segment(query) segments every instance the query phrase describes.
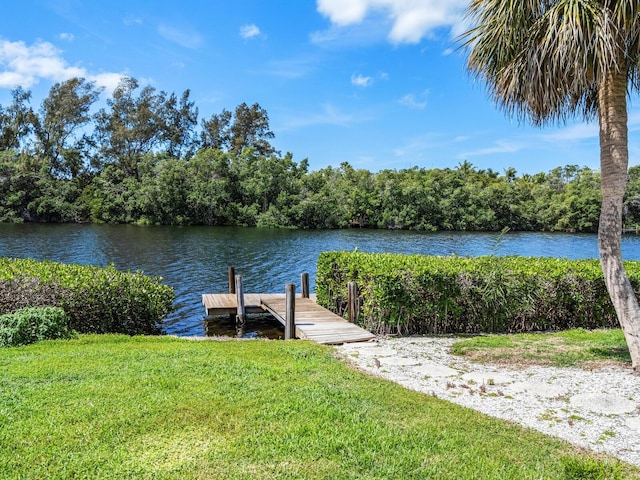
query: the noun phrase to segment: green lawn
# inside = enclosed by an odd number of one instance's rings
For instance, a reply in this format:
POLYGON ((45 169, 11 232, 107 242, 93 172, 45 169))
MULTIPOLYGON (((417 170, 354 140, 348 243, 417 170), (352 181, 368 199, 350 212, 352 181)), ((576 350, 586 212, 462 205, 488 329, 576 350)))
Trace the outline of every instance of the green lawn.
POLYGON ((0 349, 0 478, 14 479, 128 479, 295 479, 505 479, 640 478, 638 470, 622 463, 591 456, 563 442, 358 372, 336 358, 332 349, 302 341, 194 341, 165 337, 81 336, 75 340, 43 342, 25 347, 0 349))
POLYGON ((539 333, 477 336, 462 340, 454 344, 452 348, 453 353, 481 362, 508 363, 524 363, 564 367, 573 366, 588 368, 606 363, 631 366, 631 359, 624 335, 620 329, 610 329, 589 331, 582 329, 571 330, 552 333, 539 333))

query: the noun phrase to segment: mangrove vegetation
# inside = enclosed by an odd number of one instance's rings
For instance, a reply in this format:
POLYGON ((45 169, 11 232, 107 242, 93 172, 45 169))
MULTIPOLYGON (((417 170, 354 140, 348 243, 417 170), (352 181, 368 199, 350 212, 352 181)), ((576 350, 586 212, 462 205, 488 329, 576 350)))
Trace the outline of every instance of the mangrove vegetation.
MULTIPOLYGON (((599 171, 571 164, 536 174, 519 174, 513 167, 502 172, 479 169, 466 160, 454 168, 413 168, 372 172, 343 162, 311 172, 308 159, 295 160, 292 153, 281 154, 270 143, 274 137, 267 112, 257 104, 242 104, 198 122, 198 111, 187 90, 180 95, 140 86, 136 79, 125 78, 104 103, 101 90, 85 79, 76 78, 54 85, 38 110, 31 106, 31 92, 15 88, 10 105, 0 106, 0 222, 81 222, 168 225, 232 225, 299 228, 329 228, 362 227, 392 229, 479 231, 499 231, 505 228, 521 231, 597 232, 601 200, 599 171)), ((640 224, 640 166, 629 168, 629 183, 625 200, 625 225, 640 224)))

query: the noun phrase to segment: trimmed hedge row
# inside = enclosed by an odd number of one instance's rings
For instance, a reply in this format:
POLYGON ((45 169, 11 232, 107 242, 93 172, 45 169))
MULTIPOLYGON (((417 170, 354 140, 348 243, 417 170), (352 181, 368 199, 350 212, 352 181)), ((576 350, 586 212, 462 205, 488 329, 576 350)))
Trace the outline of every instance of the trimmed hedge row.
MULTIPOLYGON (((375 333, 424 334, 462 333, 504 333, 557 330, 582 327, 588 329, 620 326, 605 286, 600 264, 597 260, 573 260, 546 258, 485 256, 476 258, 364 253, 360 252, 325 252, 319 255, 316 282, 316 292, 319 303, 341 315, 345 314, 347 298, 347 282, 356 281, 359 289, 360 311, 359 324, 375 333)), ((640 262, 625 262, 625 269, 637 294, 640 290, 640 262)))
POLYGON ((171 288, 160 283, 161 278, 151 278, 140 272, 131 273, 118 271, 113 265, 103 268, 85 265, 65 264, 48 261, 37 261, 30 259, 16 259, 0 258, 0 314, 10 313, 24 307, 57 306, 63 308, 69 318, 69 328, 81 333, 161 334, 161 321, 171 311, 175 295, 171 288))

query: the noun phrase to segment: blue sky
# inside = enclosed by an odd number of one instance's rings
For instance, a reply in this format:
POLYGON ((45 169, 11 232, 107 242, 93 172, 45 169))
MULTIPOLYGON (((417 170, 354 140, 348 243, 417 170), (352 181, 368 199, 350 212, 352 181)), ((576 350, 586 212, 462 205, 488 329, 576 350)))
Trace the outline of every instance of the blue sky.
MULTIPOLYGON (((121 76, 131 76, 162 91, 180 93, 189 88, 203 119, 244 102, 260 104, 268 112, 277 150, 293 153, 296 160, 309 159, 311 170, 347 163, 368 170, 453 167, 466 160, 480 168, 501 172, 512 166, 520 173, 535 173, 570 164, 599 168, 597 125, 578 122, 540 129, 509 118, 491 102, 483 85, 477 83, 466 73, 464 53, 455 50, 455 36, 464 30, 462 16, 467 0, 185 0, 181 2, 161 0, 23 0, 7 2, 0 18, 0 105, 10 103, 10 89, 19 84, 33 92, 32 105, 37 108, 55 82, 82 75, 111 91, 121 76)), ((630 165, 640 164, 640 110, 630 105, 630 165)))

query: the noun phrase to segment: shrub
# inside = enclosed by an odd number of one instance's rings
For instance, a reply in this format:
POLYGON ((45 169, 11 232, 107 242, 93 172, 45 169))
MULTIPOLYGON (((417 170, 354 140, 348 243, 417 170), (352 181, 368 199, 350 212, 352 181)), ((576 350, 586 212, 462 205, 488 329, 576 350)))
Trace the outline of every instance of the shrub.
POLYGON ((70 320, 69 327, 81 333, 157 334, 161 332, 161 321, 171 311, 175 293, 171 288, 160 283, 161 278, 151 278, 140 272, 120 272, 112 265, 105 268, 82 265, 70 265, 47 261, 41 262, 29 259, 14 259, 0 258, 0 314, 14 311, 25 306, 58 306, 64 309, 70 320))
MULTIPOLYGON (((346 309, 347 283, 354 280, 358 284, 361 310, 360 319, 364 327, 376 333, 424 334, 429 333, 505 333, 541 330, 559 330, 582 327, 588 329, 619 326, 606 289, 598 260, 573 260, 546 258, 485 256, 476 258, 337 252, 324 252, 319 256, 316 283, 316 291, 319 303, 342 315, 346 309)), ((635 291, 640 287, 640 262, 624 262, 635 291)))
POLYGON ((52 339, 69 338, 73 336, 73 332, 69 327, 69 319, 64 310, 59 307, 26 307, 11 313, 0 316, 0 347, 4 347, 25 345, 42 340, 52 339))

